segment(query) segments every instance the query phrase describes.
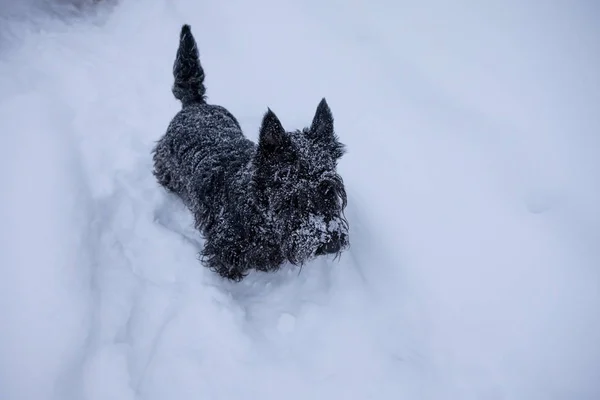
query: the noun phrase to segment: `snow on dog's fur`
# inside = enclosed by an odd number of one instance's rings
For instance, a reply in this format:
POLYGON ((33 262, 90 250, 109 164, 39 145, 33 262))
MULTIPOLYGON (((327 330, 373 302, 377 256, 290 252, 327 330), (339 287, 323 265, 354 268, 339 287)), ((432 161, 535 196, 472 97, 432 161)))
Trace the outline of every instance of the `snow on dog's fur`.
POLYGON ((340 143, 334 131, 332 114, 324 98, 320 102, 310 127, 287 133, 276 115, 270 109, 264 114, 257 144, 245 137, 236 118, 222 106, 207 104, 205 94, 204 71, 200 63, 197 46, 188 24, 181 28, 179 47, 173 69, 175 81, 171 92, 182 102, 182 108, 171 121, 166 133, 158 142, 153 152, 154 174, 161 185, 181 198, 194 215, 196 228, 205 236, 206 242, 201 255, 204 264, 224 277, 239 281, 252 269, 267 271, 277 270, 284 263, 301 264, 316 256, 330 254, 338 255, 348 247, 348 225, 343 213, 346 203, 346 193, 342 179, 336 172, 337 161, 344 155, 344 145, 340 143))

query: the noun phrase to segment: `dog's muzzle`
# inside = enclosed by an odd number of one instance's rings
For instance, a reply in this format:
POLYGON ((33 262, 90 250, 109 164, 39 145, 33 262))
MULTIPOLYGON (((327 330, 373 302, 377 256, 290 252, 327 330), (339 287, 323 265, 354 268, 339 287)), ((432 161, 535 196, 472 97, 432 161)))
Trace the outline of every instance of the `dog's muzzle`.
POLYGON ((345 240, 337 233, 333 233, 329 241, 320 245, 317 249, 315 254, 318 256, 320 255, 333 254, 339 253, 345 245, 345 240))

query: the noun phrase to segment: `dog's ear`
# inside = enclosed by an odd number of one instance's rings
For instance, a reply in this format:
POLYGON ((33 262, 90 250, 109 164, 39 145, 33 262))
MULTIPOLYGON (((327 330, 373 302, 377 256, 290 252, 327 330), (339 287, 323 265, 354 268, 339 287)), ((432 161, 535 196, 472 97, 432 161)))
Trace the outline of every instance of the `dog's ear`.
POLYGON ((269 108, 263 118, 259 133, 258 145, 261 152, 266 153, 271 153, 289 143, 290 139, 287 135, 280 121, 273 111, 269 108))
POLYGON ((334 123, 332 114, 330 109, 327 103, 325 97, 320 102, 317 108, 310 128, 308 134, 311 138, 315 139, 324 140, 329 140, 334 139, 334 123))
POLYGON ((334 121, 333 116, 325 98, 323 98, 320 102, 318 106, 310 128, 307 132, 307 136, 314 141, 321 143, 325 149, 329 149, 334 158, 340 158, 345 152, 344 145, 339 142, 334 130, 334 121))

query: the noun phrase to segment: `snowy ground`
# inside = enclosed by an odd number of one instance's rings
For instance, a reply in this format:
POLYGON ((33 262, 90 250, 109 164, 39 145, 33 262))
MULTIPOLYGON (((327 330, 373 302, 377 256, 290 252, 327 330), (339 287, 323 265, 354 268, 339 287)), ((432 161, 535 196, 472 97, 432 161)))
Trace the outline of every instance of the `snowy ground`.
POLYGON ((549 399, 590 400, 600 398, 600 98, 598 6, 586 1, 570 1, 567 7, 520 2, 431 2, 419 5, 395 1, 246 1, 124 0, 108 13, 77 20, 73 13, 62 22, 28 11, 29 1, 14 7, 2 0, 0 15, 0 131, 2 135, 0 227, 0 400, 368 399, 549 399), (170 93, 171 71, 181 23, 190 23, 200 46, 210 101, 226 105, 240 120, 249 136, 255 138, 261 115, 270 106, 289 129, 307 126, 320 98, 326 96, 335 116, 337 132, 350 150, 339 166, 348 190, 352 248, 339 262, 319 260, 299 271, 287 268, 276 274, 253 274, 241 284, 223 282, 195 261, 201 242, 185 209, 157 186, 151 174, 150 150, 179 106, 170 93))

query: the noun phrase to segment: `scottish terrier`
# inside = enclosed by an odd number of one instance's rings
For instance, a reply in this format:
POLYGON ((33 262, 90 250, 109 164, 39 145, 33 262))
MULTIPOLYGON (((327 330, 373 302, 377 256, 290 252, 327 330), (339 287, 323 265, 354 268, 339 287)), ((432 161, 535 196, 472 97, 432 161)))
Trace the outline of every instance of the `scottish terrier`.
POLYGON ((179 46, 173 68, 174 82, 172 89, 175 98, 181 101, 182 108, 171 121, 165 134, 153 149, 154 175, 162 187, 179 196, 193 214, 196 227, 205 237, 204 249, 200 252, 202 264, 226 278, 236 281, 242 280, 251 269, 262 271, 276 271, 286 262, 299 266, 317 256, 333 254, 337 257, 349 246, 347 221, 343 214, 347 201, 343 180, 336 171, 337 163, 345 152, 345 148, 334 132, 332 113, 325 99, 320 101, 310 127, 286 133, 277 116, 268 108, 262 120, 257 144, 246 138, 236 118, 223 106, 207 104, 204 85, 205 73, 200 63, 197 45, 188 24, 181 27, 179 46))

